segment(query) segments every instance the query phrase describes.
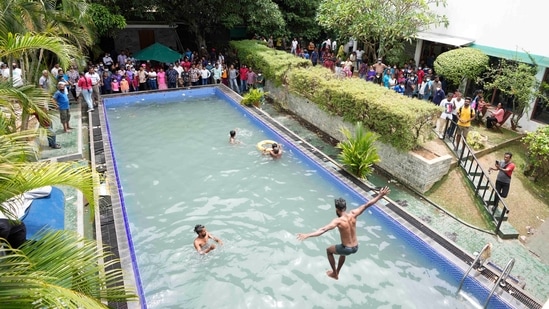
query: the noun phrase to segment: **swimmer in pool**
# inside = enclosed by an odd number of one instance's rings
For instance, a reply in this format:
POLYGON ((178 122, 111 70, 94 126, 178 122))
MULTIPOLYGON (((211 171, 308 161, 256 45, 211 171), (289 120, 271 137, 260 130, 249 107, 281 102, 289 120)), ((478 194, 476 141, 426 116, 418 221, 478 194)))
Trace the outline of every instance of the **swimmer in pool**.
POLYGON ((231 130, 230 133, 229 143, 231 144, 235 144, 239 142, 236 139, 236 130, 231 130))
POLYGON ((212 235, 206 230, 205 226, 199 224, 195 226, 194 230, 198 235, 194 241, 194 246, 199 254, 206 254, 215 249, 217 245, 208 243, 210 238, 219 244, 219 245, 223 245, 223 242, 218 238, 212 235))
POLYGON ((271 148, 265 150, 264 154, 269 154, 272 158, 277 159, 281 157, 282 155, 282 146, 277 144, 278 143, 273 143, 271 147, 271 148))
POLYGON ((373 205, 384 196, 390 193, 390 189, 388 187, 384 187, 379 191, 378 195, 366 203, 352 210, 348 213, 346 211, 346 201, 341 198, 335 200, 335 205, 337 218, 333 219, 330 223, 314 232, 306 234, 298 234, 296 239, 304 240, 310 237, 316 237, 321 235, 328 231, 337 227, 339 231, 341 240, 341 244, 331 246, 326 249, 328 259, 331 269, 326 272, 328 276, 336 280, 345 261, 347 255, 353 254, 358 251, 358 242, 356 232, 356 218, 364 212, 368 208, 373 205), (339 260, 336 268, 334 254, 340 255, 339 260))

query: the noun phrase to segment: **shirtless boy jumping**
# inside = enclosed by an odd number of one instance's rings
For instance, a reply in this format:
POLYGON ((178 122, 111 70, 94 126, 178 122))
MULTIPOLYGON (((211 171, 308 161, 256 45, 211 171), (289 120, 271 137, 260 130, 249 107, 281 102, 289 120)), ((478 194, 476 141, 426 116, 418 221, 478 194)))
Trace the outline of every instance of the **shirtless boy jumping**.
POLYGON ((209 239, 212 239, 219 244, 223 246, 223 242, 218 238, 212 235, 206 230, 205 226, 199 224, 195 226, 194 230, 198 235, 194 241, 194 246, 199 254, 206 254, 215 249, 217 245, 213 244, 209 244, 209 239))
POLYGON ((336 213, 338 217, 332 220, 332 222, 314 232, 306 234, 298 234, 297 238, 300 240, 304 240, 310 237, 316 237, 321 235, 328 231, 337 227, 340 233, 341 244, 331 246, 327 248, 327 256, 332 270, 327 271, 327 275, 332 278, 337 280, 340 271, 345 261, 347 255, 353 254, 358 251, 358 242, 356 232, 356 218, 364 212, 369 207, 375 204, 382 197, 390 193, 389 187, 385 187, 380 190, 378 195, 366 203, 352 210, 348 213, 346 211, 346 201, 341 198, 335 200, 336 213), (334 254, 340 255, 338 264, 336 269, 334 254))

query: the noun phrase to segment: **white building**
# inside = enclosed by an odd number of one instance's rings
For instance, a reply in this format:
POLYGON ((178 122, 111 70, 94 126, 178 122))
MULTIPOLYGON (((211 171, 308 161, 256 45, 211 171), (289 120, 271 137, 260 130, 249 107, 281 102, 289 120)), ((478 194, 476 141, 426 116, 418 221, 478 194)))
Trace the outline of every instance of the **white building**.
MULTIPOLYGON (((447 0, 447 7, 433 7, 433 10, 448 17, 450 23, 448 28, 440 27, 431 29, 418 35, 418 41, 415 58, 416 62, 434 52, 435 54, 444 46, 439 43, 455 46, 469 46, 481 50, 489 56, 514 60, 531 63, 528 54, 534 59, 538 66, 537 80, 549 82, 549 45, 545 33, 547 27, 544 23, 549 21, 549 13, 546 0, 447 0)), ((518 124, 525 130, 532 131, 540 126, 549 124, 549 107, 542 108, 535 99, 518 124)))

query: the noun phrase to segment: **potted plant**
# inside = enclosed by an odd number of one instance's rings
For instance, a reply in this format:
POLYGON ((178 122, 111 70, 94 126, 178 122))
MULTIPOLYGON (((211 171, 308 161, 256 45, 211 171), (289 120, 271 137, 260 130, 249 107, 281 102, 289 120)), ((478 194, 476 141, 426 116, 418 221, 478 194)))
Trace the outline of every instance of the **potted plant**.
POLYGON ((254 106, 259 107, 263 99, 265 93, 262 90, 258 89, 251 89, 251 90, 244 94, 242 101, 241 99, 241 104, 243 105, 250 106, 254 106))

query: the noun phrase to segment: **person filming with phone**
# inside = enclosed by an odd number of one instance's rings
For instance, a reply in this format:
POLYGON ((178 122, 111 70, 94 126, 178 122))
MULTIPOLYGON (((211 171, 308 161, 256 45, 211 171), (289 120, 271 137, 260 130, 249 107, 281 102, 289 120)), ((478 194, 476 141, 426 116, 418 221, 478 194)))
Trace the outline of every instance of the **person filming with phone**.
MULTIPOLYGON (((489 173, 493 170, 497 170, 498 172, 495 187, 496 185, 496 190, 502 198, 506 198, 509 192, 512 174, 515 168, 515 164, 511 162, 512 154, 513 153, 507 152, 504 155, 504 160, 496 160, 495 167, 489 167, 489 173)), ((496 197, 494 206, 497 207, 499 202, 497 195, 496 197)))

